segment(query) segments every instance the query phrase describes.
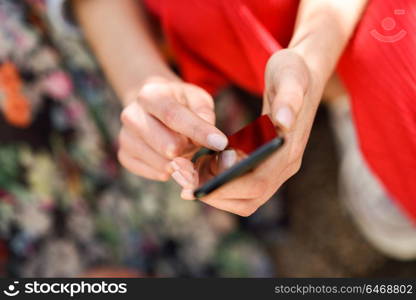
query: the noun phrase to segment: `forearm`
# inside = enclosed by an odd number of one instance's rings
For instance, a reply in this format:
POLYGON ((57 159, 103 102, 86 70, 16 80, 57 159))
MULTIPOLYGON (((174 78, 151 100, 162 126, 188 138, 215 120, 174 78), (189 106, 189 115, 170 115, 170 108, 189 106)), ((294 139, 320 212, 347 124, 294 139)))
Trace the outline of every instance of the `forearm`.
POLYGON ((147 78, 154 76, 160 76, 170 78, 177 78, 170 70, 159 53, 146 22, 146 18, 144 14, 143 8, 139 5, 137 0, 119 0, 115 1, 101 0, 73 0, 74 8, 76 15, 85 35, 102 66, 110 82, 121 99, 126 99, 127 94, 134 89, 147 78))
POLYGON ((323 87, 331 75, 348 41, 351 36, 368 0, 302 0, 300 5, 294 34, 289 46, 304 58, 312 73, 323 87))

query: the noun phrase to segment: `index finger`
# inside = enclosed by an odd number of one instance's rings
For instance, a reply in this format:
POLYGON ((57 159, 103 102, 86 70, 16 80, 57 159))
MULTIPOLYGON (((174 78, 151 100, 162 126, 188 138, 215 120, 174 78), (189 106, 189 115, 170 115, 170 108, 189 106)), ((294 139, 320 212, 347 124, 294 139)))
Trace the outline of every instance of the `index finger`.
POLYGON ((190 139, 195 143, 206 147, 213 150, 220 151, 224 150, 228 143, 227 137, 218 129, 216 127, 200 117, 184 105, 175 100, 169 93, 165 93, 162 91, 155 91, 156 87, 147 87, 147 91, 143 91, 147 94, 151 94, 153 97, 142 97, 141 101, 145 110, 158 119, 168 127, 174 131, 184 135, 190 139))

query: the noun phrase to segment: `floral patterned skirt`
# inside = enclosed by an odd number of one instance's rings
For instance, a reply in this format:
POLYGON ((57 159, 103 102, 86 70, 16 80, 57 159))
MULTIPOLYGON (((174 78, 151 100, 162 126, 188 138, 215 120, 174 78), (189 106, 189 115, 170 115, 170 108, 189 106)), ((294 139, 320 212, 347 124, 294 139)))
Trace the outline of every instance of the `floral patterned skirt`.
POLYGON ((22 1, 0 0, 0 249, 0 271, 3 276, 181 276, 270 276, 275 274, 275 269, 265 249, 267 242, 264 237, 276 229, 278 203, 271 201, 268 205, 273 206, 266 216, 259 213, 246 220, 210 208, 199 202, 180 201, 177 186, 171 183, 155 183, 133 176, 120 167, 116 159, 116 138, 119 128, 120 107, 116 98, 105 82, 95 62, 75 30, 67 35, 51 25, 45 1, 40 0, 22 1))

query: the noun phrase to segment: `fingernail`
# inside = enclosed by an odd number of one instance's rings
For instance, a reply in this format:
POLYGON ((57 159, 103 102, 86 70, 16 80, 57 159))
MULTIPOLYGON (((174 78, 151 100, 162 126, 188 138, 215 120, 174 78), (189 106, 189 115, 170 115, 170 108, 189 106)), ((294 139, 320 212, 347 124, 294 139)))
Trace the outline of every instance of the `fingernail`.
POLYGON ((187 180, 186 179, 179 171, 176 171, 172 173, 172 176, 177 183, 183 187, 191 186, 190 185, 191 183, 187 180))
POLYGON ((181 174, 186 180, 192 184, 195 182, 195 172, 192 171, 192 172, 184 170, 183 171, 182 169, 181 174))
POLYGON ((180 166, 174 161, 173 160, 170 164, 173 170, 178 171, 180 170, 180 166))
POLYGON ((283 107, 279 109, 278 110, 275 116, 275 120, 281 125, 287 129, 289 129, 292 127, 294 119, 294 116, 292 110, 288 107, 283 107))
POLYGON ((231 166, 235 164, 237 157, 236 152, 233 150, 226 150, 220 154, 220 162, 221 166, 223 169, 227 169, 231 167, 231 166))
POLYGON ((186 200, 193 200, 196 198, 194 197, 193 190, 191 189, 183 189, 181 193, 181 197, 186 200))
POLYGON ((227 145, 228 141, 227 138, 221 135, 217 134, 209 134, 207 138, 207 141, 210 146, 215 149, 220 151, 224 150, 227 145))
POLYGON ((197 171, 193 170, 191 171, 182 169, 179 165, 179 164, 174 161, 171 161, 169 165, 174 171, 178 171, 181 176, 189 183, 191 183, 195 181, 195 172, 197 171))

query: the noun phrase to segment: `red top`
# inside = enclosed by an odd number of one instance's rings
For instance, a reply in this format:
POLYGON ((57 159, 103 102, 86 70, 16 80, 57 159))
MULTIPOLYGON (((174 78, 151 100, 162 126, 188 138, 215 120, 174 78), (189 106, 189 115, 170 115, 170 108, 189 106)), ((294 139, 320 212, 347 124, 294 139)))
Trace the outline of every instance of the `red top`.
MULTIPOLYGON (((416 37, 413 33, 416 26, 416 7, 413 0, 371 0, 355 34, 341 60, 338 70, 351 96, 353 116, 356 124, 361 149, 370 167, 383 183, 387 190, 411 218, 416 220, 416 37)), ((266 62, 272 53, 287 46, 292 34, 299 1, 291 0, 146 0, 147 6, 160 18, 162 26, 176 57, 185 80, 199 85, 213 93, 223 86, 232 83, 258 95, 262 94, 264 84, 263 79, 266 62)))

